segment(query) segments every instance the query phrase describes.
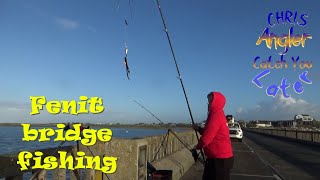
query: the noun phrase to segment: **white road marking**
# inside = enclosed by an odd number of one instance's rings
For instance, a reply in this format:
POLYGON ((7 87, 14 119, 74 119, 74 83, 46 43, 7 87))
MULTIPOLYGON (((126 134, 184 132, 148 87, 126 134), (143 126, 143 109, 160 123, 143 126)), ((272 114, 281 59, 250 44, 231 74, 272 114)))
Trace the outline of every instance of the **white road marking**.
POLYGON ((280 180, 282 179, 276 174, 275 174, 273 175, 275 179, 280 180))
POLYGON ((243 140, 243 143, 253 152, 255 151, 243 140))
POLYGON ((247 145, 248 148, 252 150, 263 163, 270 168, 276 173, 276 177, 274 174, 273 177, 277 179, 278 177, 279 179, 277 180, 284 180, 286 179, 282 176, 280 174, 277 170, 266 161, 256 152, 254 151, 253 150, 243 139, 243 143, 246 145, 247 145))
POLYGON ((248 152, 253 153, 253 151, 240 150, 233 150, 233 152, 248 152))
POLYGON ((244 174, 230 173, 231 175, 240 176, 256 177, 273 178, 275 177, 273 176, 268 176, 262 175, 248 174, 244 174))

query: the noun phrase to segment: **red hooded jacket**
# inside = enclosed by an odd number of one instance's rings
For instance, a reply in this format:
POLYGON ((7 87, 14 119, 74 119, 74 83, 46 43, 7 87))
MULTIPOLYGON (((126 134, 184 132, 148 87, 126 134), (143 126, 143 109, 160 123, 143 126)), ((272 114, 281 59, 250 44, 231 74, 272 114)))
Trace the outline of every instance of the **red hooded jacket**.
POLYGON ((229 129, 225 115, 223 109, 225 105, 226 101, 225 97, 221 93, 217 92, 213 92, 213 99, 210 106, 208 110, 208 117, 200 139, 196 148, 199 149, 203 149, 205 154, 209 158, 229 158, 233 156, 232 147, 230 138, 229 133, 229 129))

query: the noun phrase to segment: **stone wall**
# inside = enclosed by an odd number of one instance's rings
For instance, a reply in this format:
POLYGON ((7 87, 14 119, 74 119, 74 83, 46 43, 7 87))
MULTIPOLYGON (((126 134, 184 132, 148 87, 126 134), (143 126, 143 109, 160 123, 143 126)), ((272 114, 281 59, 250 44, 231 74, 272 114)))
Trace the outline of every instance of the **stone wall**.
MULTIPOLYGON (((193 159, 189 150, 175 137, 170 133, 167 139, 164 142, 165 135, 147 137, 139 139, 128 139, 114 138, 110 141, 105 143, 101 142, 97 142, 95 145, 87 147, 80 144, 79 151, 83 151, 87 156, 100 156, 101 160, 105 156, 117 157, 117 169, 115 173, 111 174, 106 174, 108 178, 101 171, 89 169, 85 169, 85 179, 98 179, 125 180, 142 180, 147 178, 147 161, 151 162, 158 170, 173 170, 173 180, 178 179, 190 168, 193 163, 193 159), (163 145, 160 147, 163 141, 163 145)), ((10 155, 4 155, 0 156, 0 162, 9 162, 7 163, 0 163, 0 178, 15 179, 22 179, 24 172, 19 171, 19 167, 16 163, 18 154, 12 154, 10 155)), ((176 133, 182 141, 186 143, 189 147, 193 147, 197 141, 195 134, 193 131, 176 133)), ((58 168, 52 171, 53 179, 61 180, 62 179, 66 179, 66 170, 58 168)), ((72 146, 62 148, 70 154, 76 157, 77 147, 70 147, 72 146)), ((70 172, 70 179, 79 179, 79 175, 81 175, 81 170, 75 170, 70 172)), ((42 149, 41 152, 46 152, 44 156, 48 156, 51 155, 55 148, 49 149, 42 149)), ((46 176, 46 171, 41 171, 37 178, 43 180, 46 176)))
POLYGON ((246 128, 246 130, 250 131, 255 132, 272 135, 275 136, 279 136, 286 137, 290 138, 304 141, 309 142, 316 143, 320 143, 320 132, 318 131, 306 131, 292 130, 280 129, 262 128, 246 128))

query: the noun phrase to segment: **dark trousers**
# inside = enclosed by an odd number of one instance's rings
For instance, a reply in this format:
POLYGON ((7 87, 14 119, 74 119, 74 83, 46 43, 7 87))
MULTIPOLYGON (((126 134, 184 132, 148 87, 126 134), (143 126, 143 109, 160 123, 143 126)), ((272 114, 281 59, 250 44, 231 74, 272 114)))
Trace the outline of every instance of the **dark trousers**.
POLYGON ((232 157, 230 158, 221 159, 217 158, 207 158, 206 162, 203 176, 203 180, 229 180, 230 178, 230 170, 232 169, 234 161, 234 158, 232 157))

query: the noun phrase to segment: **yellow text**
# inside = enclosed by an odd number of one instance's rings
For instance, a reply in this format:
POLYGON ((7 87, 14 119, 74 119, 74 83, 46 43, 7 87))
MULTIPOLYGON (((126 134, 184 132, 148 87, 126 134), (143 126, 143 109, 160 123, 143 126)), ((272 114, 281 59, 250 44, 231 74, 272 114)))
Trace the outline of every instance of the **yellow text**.
POLYGON ((75 100, 69 101, 61 100, 63 101, 57 101, 55 100, 51 101, 47 101, 45 96, 30 96, 31 104, 31 111, 30 115, 35 115, 40 114, 40 110, 44 110, 43 109, 44 104, 46 109, 50 114, 58 114, 61 112, 65 114, 70 114, 74 115, 83 114, 88 114, 89 112, 93 114, 97 114, 102 112, 104 111, 103 102, 102 98, 96 97, 92 97, 89 99, 85 96, 81 96, 79 97, 80 101, 76 102, 75 100), (87 108, 88 103, 89 105, 89 111, 87 108))
POLYGON ((55 137, 54 141, 81 141, 82 144, 86 146, 90 146, 94 145, 97 141, 97 137, 100 141, 105 142, 109 142, 112 138, 112 131, 109 129, 105 128, 97 130, 93 129, 83 129, 83 131, 80 130, 80 128, 81 124, 73 124, 73 129, 70 129, 65 132, 64 131, 65 125, 63 124, 57 124, 57 129, 53 130, 52 128, 34 129, 30 129, 30 124, 21 124, 23 128, 23 136, 22 141, 34 141, 38 139, 39 143, 40 142, 50 141, 50 137, 56 136, 55 137))
POLYGON ((49 156, 43 157, 43 153, 39 151, 34 152, 34 154, 28 151, 23 151, 19 153, 17 163, 20 167, 20 171, 28 170, 31 165, 30 162, 34 162, 31 169, 37 169, 52 170, 57 168, 64 169, 74 170, 75 169, 93 169, 102 171, 103 173, 110 174, 115 173, 117 169, 117 165, 116 161, 119 159, 116 157, 110 157, 106 156, 102 158, 102 162, 100 156, 86 156, 85 152, 79 151, 77 152, 77 156, 73 156, 63 151, 58 151, 58 157, 53 156, 49 156))
POLYGON ((269 28, 266 28, 263 32, 261 36, 259 36, 258 41, 257 39, 256 45, 260 45, 264 40, 265 42, 267 47, 270 49, 272 48, 273 40, 274 42, 274 48, 276 49, 279 47, 277 46, 282 47, 284 48, 284 52, 280 53, 282 55, 286 54, 287 50, 293 46, 295 46, 296 47, 302 45, 300 46, 305 47, 305 41, 308 39, 312 39, 312 35, 308 34, 305 33, 301 35, 297 35, 293 36, 293 27, 290 29, 288 34, 283 34, 282 36, 278 36, 273 33, 270 33, 269 35, 269 28))

